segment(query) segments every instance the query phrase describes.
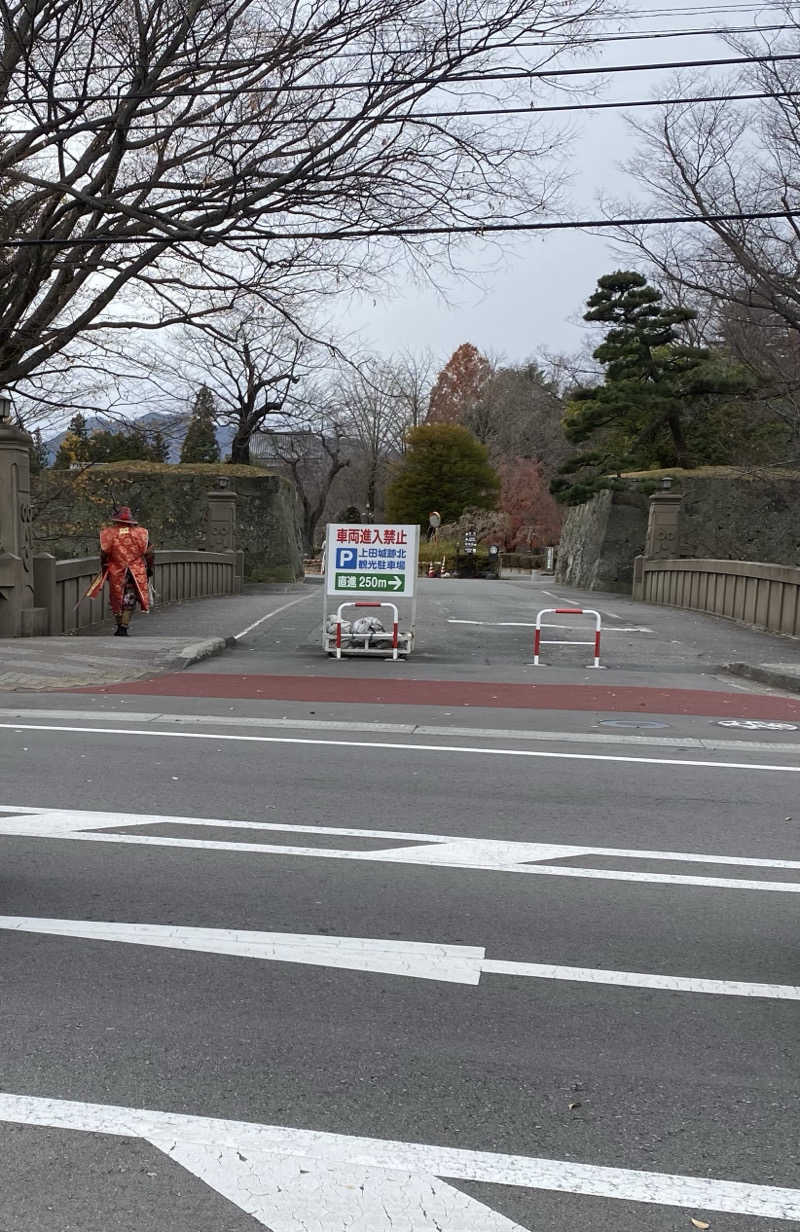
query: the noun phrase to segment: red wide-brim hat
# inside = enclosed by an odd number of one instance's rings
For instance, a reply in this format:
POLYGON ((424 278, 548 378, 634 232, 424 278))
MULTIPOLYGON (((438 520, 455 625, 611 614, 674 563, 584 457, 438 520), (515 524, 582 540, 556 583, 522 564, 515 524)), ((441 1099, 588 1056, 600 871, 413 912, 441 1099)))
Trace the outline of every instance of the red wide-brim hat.
POLYGON ((112 516, 111 520, 116 523, 131 525, 138 525, 138 522, 133 517, 129 507, 120 507, 112 516))

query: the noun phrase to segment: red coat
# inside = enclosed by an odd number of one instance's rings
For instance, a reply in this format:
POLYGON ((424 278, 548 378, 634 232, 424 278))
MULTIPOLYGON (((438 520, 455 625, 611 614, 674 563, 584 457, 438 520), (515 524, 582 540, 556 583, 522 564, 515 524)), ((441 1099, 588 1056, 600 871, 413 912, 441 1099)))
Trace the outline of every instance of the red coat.
POLYGON ((126 574, 130 573, 136 588, 142 610, 147 611, 149 606, 148 579, 147 575, 148 565, 153 561, 149 546, 149 532, 142 526, 114 525, 100 531, 100 544, 103 568, 107 570, 110 602, 113 613, 118 614, 121 610, 126 574))

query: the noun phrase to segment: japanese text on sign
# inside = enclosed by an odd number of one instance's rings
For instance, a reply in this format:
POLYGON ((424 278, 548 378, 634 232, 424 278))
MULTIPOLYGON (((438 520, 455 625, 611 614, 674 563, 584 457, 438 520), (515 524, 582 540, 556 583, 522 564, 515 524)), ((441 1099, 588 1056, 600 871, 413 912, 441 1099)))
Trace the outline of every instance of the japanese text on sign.
POLYGON ((413 597, 418 564, 419 527, 411 525, 380 525, 365 526, 329 525, 327 529, 325 569, 327 594, 331 595, 364 592, 383 592, 413 597))

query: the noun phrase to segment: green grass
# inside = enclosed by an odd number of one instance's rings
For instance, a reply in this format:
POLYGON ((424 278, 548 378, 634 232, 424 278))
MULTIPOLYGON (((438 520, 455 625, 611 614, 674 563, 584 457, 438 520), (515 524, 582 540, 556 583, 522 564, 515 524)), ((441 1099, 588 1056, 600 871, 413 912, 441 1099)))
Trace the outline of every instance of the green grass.
POLYGON ((627 479, 658 480, 664 477, 669 477, 679 480, 698 478, 752 479, 767 476, 778 478, 800 479, 800 470, 788 468, 763 466, 743 467, 727 465, 723 466, 702 466, 690 469, 676 467, 623 473, 622 478, 627 479))

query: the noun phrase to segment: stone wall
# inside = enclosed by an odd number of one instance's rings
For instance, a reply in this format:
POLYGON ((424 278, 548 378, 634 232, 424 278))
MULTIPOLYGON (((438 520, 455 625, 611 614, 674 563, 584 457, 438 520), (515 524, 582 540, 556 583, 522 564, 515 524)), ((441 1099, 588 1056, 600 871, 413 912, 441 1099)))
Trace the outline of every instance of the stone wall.
POLYGON ((647 528, 647 498, 638 493, 602 491, 585 504, 570 508, 565 519, 559 547, 556 574, 556 582, 592 590, 630 590, 633 576, 633 559, 643 550, 647 528))
POLYGON ((48 470, 39 477, 34 495, 34 538, 36 550, 52 552, 59 560, 96 553, 99 528, 107 521, 113 505, 130 505, 136 518, 148 527, 154 547, 161 549, 213 550, 208 542, 208 493, 220 479, 226 479, 237 494, 237 543, 244 552, 246 581, 290 581, 302 576, 302 555, 294 488, 286 478, 254 467, 218 464, 177 466, 154 463, 99 464, 81 473, 48 470))
POLYGON ((683 472, 674 488, 684 495, 680 517, 680 557, 769 562, 788 565, 800 565, 800 474, 791 472, 730 476, 718 474, 693 474, 683 472))
POLYGON ((691 471, 671 470, 628 478, 633 486, 631 492, 601 492, 591 500, 568 511, 563 527, 556 580, 583 588, 630 591, 633 558, 644 549, 647 521, 647 493, 657 487, 662 476, 672 477, 672 491, 682 494, 677 557, 764 562, 786 565, 800 565, 800 473, 780 470, 747 472, 711 467, 691 471))

